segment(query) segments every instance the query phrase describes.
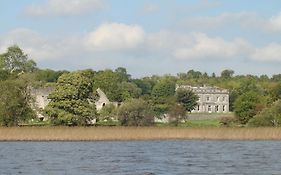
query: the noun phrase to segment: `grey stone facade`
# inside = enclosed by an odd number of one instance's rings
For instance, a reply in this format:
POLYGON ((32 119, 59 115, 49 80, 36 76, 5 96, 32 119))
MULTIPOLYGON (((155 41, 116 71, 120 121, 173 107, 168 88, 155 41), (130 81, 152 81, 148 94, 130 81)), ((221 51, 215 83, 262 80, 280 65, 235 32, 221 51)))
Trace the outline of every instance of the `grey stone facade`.
POLYGON ((96 90, 99 97, 99 98, 95 103, 97 111, 99 111, 105 106, 111 104, 115 106, 116 108, 118 105, 118 103, 116 102, 110 102, 105 93, 99 88, 96 90))
POLYGON ((35 111, 38 118, 42 120, 46 120, 48 119, 44 116, 43 116, 41 112, 43 111, 50 101, 50 99, 48 99, 48 95, 52 92, 54 91, 54 87, 47 87, 43 88, 31 88, 30 93, 34 101, 32 104, 32 107, 35 111))
POLYGON ((182 86, 177 86, 176 89, 181 88, 187 89, 191 90, 199 96, 199 100, 197 102, 198 104, 192 112, 195 113, 228 113, 229 111, 229 92, 227 89, 217 88, 219 87, 203 86, 198 86, 180 85, 182 86))

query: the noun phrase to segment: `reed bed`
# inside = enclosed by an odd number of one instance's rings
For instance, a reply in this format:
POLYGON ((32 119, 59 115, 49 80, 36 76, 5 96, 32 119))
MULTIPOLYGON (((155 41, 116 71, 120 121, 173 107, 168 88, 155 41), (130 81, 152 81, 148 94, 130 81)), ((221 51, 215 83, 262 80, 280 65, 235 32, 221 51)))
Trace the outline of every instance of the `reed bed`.
POLYGON ((156 140, 179 139, 197 139, 220 140, 281 140, 281 128, 179 128, 175 128, 139 127, 70 127, 18 127, 6 128, 2 127, 4 128, 0 128, 0 141, 101 141, 124 140, 156 140))

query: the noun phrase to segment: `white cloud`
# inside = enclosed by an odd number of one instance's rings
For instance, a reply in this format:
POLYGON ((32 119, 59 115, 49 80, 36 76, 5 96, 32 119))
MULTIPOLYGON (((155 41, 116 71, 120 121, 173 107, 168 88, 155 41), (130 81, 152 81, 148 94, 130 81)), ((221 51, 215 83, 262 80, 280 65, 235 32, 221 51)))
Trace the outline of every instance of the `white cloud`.
MULTIPOLYGON (((273 43, 265 47, 259 48, 255 48, 244 39, 238 38, 230 40, 226 40, 220 37, 211 37, 203 33, 177 33, 164 30, 156 33, 146 33, 141 26, 135 25, 130 25, 118 23, 106 23, 99 26, 91 32, 84 34, 79 34, 75 36, 65 36, 55 37, 42 35, 29 29, 19 28, 0 36, 0 53, 4 51, 9 45, 17 44, 33 59, 38 62, 45 62, 49 60, 63 60, 65 61, 76 58, 107 58, 109 62, 114 62, 115 55, 122 57, 130 57, 133 55, 141 55, 145 59, 154 57, 159 61, 164 58, 171 60, 175 59, 190 60, 211 60, 223 59, 234 60, 240 57, 251 59, 256 61, 271 62, 281 62, 281 45, 277 43, 273 43)), ((96 61, 94 62, 102 62, 102 60, 96 61)))
POLYGON ((259 48, 255 49, 255 51, 251 56, 252 59, 255 60, 267 62, 281 62, 281 45, 276 43, 272 43, 267 46, 262 48, 259 48))
POLYGON ((102 9, 104 6, 102 0, 48 0, 43 4, 34 4, 30 6, 26 9, 25 13, 30 16, 68 16, 77 15, 93 11, 102 9))
POLYGON ((211 58, 213 59, 230 58, 247 54, 251 49, 251 47, 245 40, 241 39, 236 39, 232 41, 225 41, 224 39, 217 37, 213 38, 209 37, 205 34, 201 33, 194 33, 192 37, 193 39, 193 44, 189 46, 180 46, 174 51, 174 55, 176 58, 185 59, 207 59, 211 58))
POLYGON ((244 27, 248 27, 254 25, 254 26, 259 25, 260 25, 261 22, 256 13, 248 12, 241 12, 237 13, 223 13, 217 16, 200 17, 196 17, 191 19, 186 20, 184 23, 189 27, 202 28, 202 27, 207 28, 213 28, 231 25, 236 25, 244 27))
POLYGON ((77 42, 71 42, 71 39, 67 38, 53 39, 50 37, 44 37, 38 33, 26 28, 19 28, 5 34, 1 36, 0 37, 0 51, 3 52, 10 46, 16 44, 24 50, 24 52, 28 54, 30 58, 35 60, 36 61, 55 59, 63 57, 73 53, 79 49, 79 44, 73 44, 77 42))
POLYGON ((269 21, 268 28, 273 31, 281 31, 281 13, 280 13, 276 16, 272 16, 269 21))
POLYGON ((237 13, 223 13, 217 16, 207 17, 197 17, 190 19, 188 19, 184 21, 184 25, 191 28, 206 28, 206 29, 223 27, 224 26, 231 26, 232 29, 233 27, 234 26, 241 27, 244 29, 253 30, 253 29, 261 31, 274 32, 280 32, 281 30, 281 13, 278 14, 278 15, 267 18, 262 17, 253 12, 241 12, 237 13))
POLYGON ((100 26, 94 31, 92 32, 87 35, 86 43, 89 49, 100 50, 117 50, 132 49, 137 47, 141 44, 143 43, 145 37, 145 33, 141 27, 137 25, 128 25, 120 23, 105 23, 100 26))

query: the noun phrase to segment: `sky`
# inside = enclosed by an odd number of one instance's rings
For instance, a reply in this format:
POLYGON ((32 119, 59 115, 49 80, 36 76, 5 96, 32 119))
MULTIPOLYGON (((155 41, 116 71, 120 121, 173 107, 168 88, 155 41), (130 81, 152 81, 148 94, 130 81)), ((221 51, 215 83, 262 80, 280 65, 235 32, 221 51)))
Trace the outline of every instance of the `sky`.
POLYGON ((95 70, 112 69, 124 66, 133 77, 140 77, 154 75, 175 74, 193 69, 210 74, 214 71, 218 76, 222 70, 229 69, 234 70, 236 75, 243 74, 266 75, 281 74, 281 0, 275 0, 148 0, 12 0, 0 0, 0 53, 5 52, 8 47, 15 44, 19 46, 31 59, 35 60, 40 68, 48 68, 56 70, 74 70, 91 68, 95 70))

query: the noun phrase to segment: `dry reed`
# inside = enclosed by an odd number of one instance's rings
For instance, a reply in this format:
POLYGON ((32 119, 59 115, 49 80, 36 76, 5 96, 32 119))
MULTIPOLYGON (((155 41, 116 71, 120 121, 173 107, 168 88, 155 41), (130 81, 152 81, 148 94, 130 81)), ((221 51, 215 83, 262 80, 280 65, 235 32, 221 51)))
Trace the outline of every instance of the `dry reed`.
POLYGON ((112 140, 154 140, 177 139, 199 139, 222 140, 281 140, 281 128, 176 128, 138 127, 67 127, 14 127, 10 128, 0 128, 0 141, 89 141, 112 140))

